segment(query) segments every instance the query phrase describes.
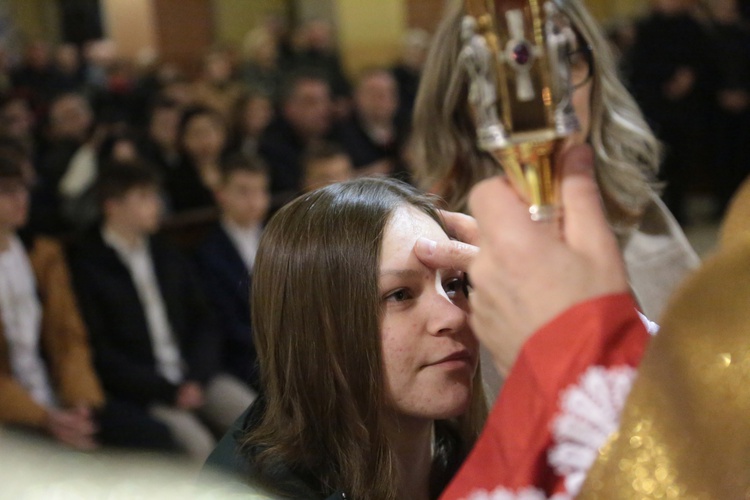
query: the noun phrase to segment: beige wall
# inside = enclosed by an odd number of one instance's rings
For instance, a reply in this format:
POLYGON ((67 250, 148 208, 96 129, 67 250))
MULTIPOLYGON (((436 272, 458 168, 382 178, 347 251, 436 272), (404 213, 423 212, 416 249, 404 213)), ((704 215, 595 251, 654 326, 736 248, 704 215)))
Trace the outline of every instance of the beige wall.
POLYGON ((286 6, 286 0, 213 0, 213 8, 216 27, 216 33, 218 40, 223 42, 240 43, 248 31, 258 25, 266 15, 273 13, 284 14, 286 6))
POLYGON ((630 19, 638 17, 647 11, 649 2, 645 0, 585 0, 583 1, 592 13, 601 23, 605 25, 611 22, 623 19, 630 19))
POLYGON ((57 42, 61 39, 59 19, 59 14, 56 3, 49 0, 10 0, 8 5, 10 14, 14 20, 20 36, 25 39, 43 39, 50 42, 57 42))
POLYGON ((125 57, 132 58, 137 56, 144 50, 157 50, 156 27, 153 5, 151 0, 101 0, 103 30, 106 34, 116 42, 120 53, 125 57))
POLYGON ((368 66, 390 64, 398 57, 401 39, 406 27, 406 0, 336 0, 336 25, 338 26, 339 44, 345 68, 352 76, 368 66))

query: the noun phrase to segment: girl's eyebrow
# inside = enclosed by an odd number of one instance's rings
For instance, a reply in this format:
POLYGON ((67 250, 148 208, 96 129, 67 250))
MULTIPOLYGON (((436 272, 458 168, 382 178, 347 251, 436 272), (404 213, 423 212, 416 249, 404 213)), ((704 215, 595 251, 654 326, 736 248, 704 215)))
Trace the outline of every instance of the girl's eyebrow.
POLYGON ((380 276, 395 276, 403 278, 416 277, 421 276, 424 272, 420 270, 410 269, 395 269, 393 270, 384 270, 380 272, 380 276))

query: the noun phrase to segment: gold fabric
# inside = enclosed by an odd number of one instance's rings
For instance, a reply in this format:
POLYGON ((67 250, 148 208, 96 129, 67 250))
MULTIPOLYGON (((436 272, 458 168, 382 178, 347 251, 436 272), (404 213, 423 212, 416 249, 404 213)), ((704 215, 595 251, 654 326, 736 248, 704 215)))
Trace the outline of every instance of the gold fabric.
POLYGON ((728 215, 721 247, 698 271, 682 285, 671 301, 662 320, 661 331, 653 340, 639 370, 639 374, 625 408, 619 433, 605 446, 591 470, 578 499, 750 499, 750 237, 750 184, 746 184, 744 190, 736 199, 728 215))

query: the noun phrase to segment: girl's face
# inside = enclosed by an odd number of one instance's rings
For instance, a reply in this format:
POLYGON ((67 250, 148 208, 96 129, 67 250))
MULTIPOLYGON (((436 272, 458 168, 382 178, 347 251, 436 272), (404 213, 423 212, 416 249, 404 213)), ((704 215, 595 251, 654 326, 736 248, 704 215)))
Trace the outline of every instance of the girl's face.
POLYGON ((192 118, 185 129, 183 140, 183 146, 190 155, 196 158, 203 159, 210 159, 214 158, 218 159, 225 145, 226 134, 222 124, 218 122, 216 118, 210 115, 201 114, 192 118))
POLYGON ((380 260, 379 293, 383 310, 381 333, 385 379, 388 399, 397 416, 423 420, 445 419, 461 415, 469 408, 472 390, 472 381, 478 365, 478 343, 468 326, 468 299, 465 293, 465 278, 462 272, 450 270, 435 271, 423 265, 412 251, 416 240, 422 236, 438 241, 448 240, 447 236, 436 222, 427 215, 413 207, 405 206, 395 212, 385 231, 380 260))

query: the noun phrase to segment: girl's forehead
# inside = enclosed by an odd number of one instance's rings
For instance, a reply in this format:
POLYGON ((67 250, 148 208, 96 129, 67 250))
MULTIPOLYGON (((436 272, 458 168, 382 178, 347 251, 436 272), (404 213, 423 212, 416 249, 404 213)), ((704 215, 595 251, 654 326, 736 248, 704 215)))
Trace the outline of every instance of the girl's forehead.
POLYGON ((447 240, 448 237, 437 222, 428 215, 420 210, 412 206, 404 206, 399 208, 395 211, 385 229, 383 244, 385 248, 397 246, 408 246, 410 249, 419 237, 425 237, 436 241, 447 240))

